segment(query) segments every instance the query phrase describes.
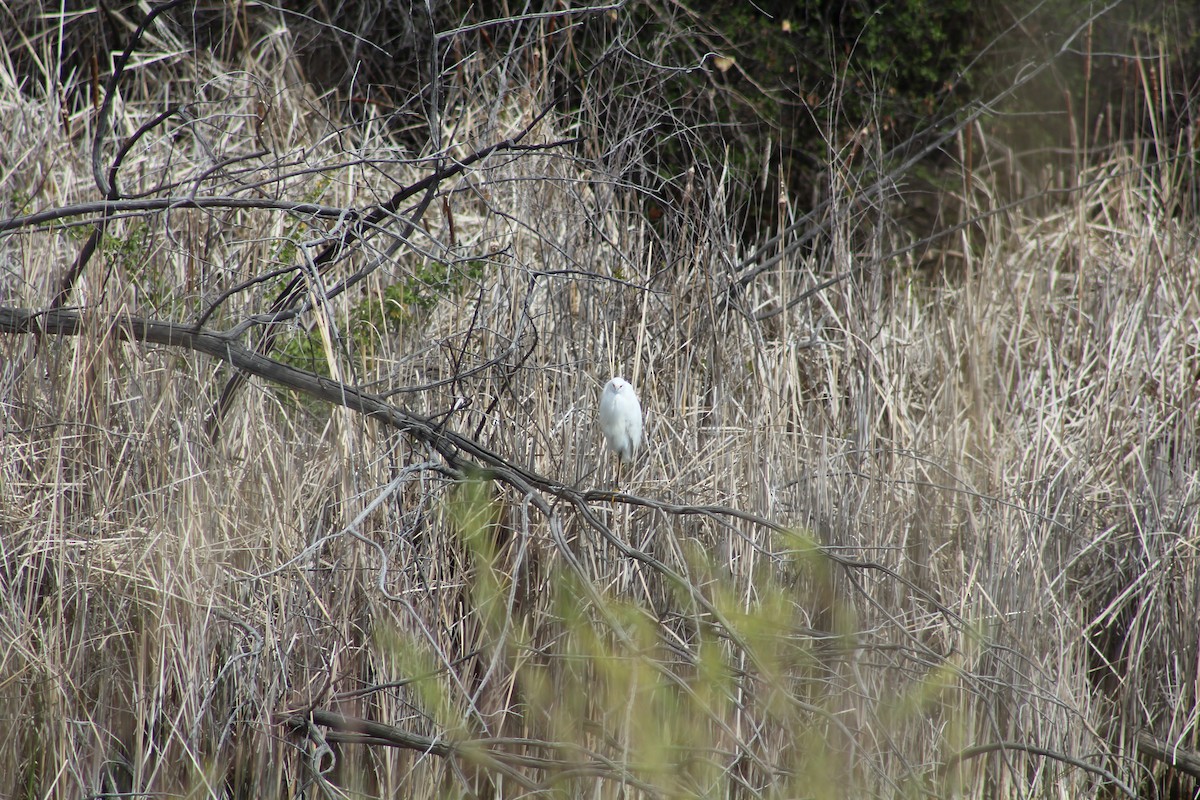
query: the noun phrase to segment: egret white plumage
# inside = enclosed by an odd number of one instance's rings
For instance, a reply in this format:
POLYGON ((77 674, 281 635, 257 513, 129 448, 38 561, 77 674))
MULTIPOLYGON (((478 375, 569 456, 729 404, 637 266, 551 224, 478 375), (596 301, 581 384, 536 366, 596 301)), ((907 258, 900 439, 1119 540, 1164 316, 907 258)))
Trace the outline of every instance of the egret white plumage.
POLYGON ((643 418, 640 403, 632 385, 619 376, 611 379, 605 387, 600 399, 599 412, 599 424, 610 449, 616 453, 622 463, 631 463, 641 443, 643 427, 643 418))

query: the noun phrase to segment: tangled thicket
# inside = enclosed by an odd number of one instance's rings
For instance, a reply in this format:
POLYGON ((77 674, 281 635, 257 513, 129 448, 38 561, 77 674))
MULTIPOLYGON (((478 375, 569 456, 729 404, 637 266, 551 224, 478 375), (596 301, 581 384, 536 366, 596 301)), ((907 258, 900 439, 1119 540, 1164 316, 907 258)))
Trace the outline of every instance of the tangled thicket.
MULTIPOLYGON (((109 25, 136 42, 129 60, 62 75, 64 31, 48 25, 0 63, 0 708, 12 747, 0 748, 0 792, 16 797, 126 792, 209 795, 608 796, 1087 796, 1182 791, 1197 771, 1198 470, 1200 269, 1189 171, 1184 134, 1076 147, 1064 178, 994 139, 988 102, 970 106, 891 150, 878 119, 830 123, 812 197, 794 197, 786 159, 765 158, 757 174, 671 98, 681 68, 711 71, 713 91, 732 91, 711 56, 686 65, 646 59, 629 8, 531 13, 505 22, 413 20, 415 92, 318 94, 298 61, 291 17, 248 3, 221 28, 196 4, 190 29, 179 9, 110 11, 109 25), (633 380, 647 414, 645 454, 618 486, 594 422, 598 391, 614 373, 633 380), (914 232, 906 216, 932 185, 937 211, 914 232), (197 50, 198 31, 223 30, 238 46, 197 50), (593 24, 612 37, 606 48, 582 47, 593 24)), ((1165 121, 1171 53, 1139 61, 1148 91, 1129 102, 1165 121)), ((685 15, 658 54, 689 52, 685 15)), ((1064 33, 1053 55, 1086 46, 1077 28, 1064 33)))

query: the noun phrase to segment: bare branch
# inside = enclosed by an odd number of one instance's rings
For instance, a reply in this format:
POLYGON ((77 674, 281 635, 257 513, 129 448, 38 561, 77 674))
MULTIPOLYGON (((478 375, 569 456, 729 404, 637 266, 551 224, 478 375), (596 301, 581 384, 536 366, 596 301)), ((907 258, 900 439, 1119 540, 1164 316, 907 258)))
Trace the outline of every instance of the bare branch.
POLYGON ((321 725, 336 733, 323 735, 328 740, 362 744, 376 744, 409 749, 447 759, 460 759, 474 766, 504 775, 530 791, 547 789, 566 780, 581 776, 597 777, 631 786, 656 797, 661 796, 654 786, 634 777, 630 769, 572 744, 525 739, 500 741, 487 739, 455 741, 418 734, 395 726, 321 710, 276 715, 275 724, 286 725, 298 733, 305 734, 311 725, 321 725), (498 749, 497 744, 507 743, 520 747, 565 752, 588 759, 587 761, 559 759, 511 753, 498 749), (528 779, 519 769, 532 769, 550 772, 543 781, 528 779))
POLYGON ((1109 770, 1091 764, 1067 754, 1039 746, 1018 742, 994 742, 966 748, 947 761, 942 770, 951 770, 960 762, 995 752, 1014 751, 1025 752, 1050 758, 1100 776, 1128 797, 1138 800, 1138 793, 1119 779, 1109 770))

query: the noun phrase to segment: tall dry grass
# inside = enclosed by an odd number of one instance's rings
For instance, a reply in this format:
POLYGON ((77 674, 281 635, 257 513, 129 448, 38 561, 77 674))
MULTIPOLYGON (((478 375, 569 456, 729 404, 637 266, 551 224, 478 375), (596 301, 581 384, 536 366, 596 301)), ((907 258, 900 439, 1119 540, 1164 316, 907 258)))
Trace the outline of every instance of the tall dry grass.
MULTIPOLYGON (((529 133, 533 151, 500 150, 444 183, 414 231, 403 236, 402 207, 311 286, 304 313, 286 325, 275 356, 377 393, 547 480, 531 486, 449 460, 428 442, 264 381, 249 382, 214 441, 205 425, 227 367, 195 352, 118 340, 104 320, 121 312, 189 324, 226 289, 275 268, 303 265, 351 223, 265 209, 177 208, 114 218, 69 298, 90 323, 90 335, 1 337, 0 728, 0 793, 14 797, 144 793, 198 796, 519 796, 1097 796, 1150 785, 1155 766, 1138 756, 1137 735, 1197 747, 1197 289, 1196 221, 1172 214, 1174 184, 1135 141, 1091 162, 1049 211, 1031 217, 999 195, 1014 169, 996 144, 943 201, 977 223, 918 252, 888 219, 906 197, 861 197, 846 179, 863 151, 830 131, 830 200, 819 245, 794 249, 739 290, 735 172, 700 164, 654 222, 626 175, 656 147, 656 131, 606 109, 605 121, 550 112, 529 133), (594 421, 599 388, 617 372, 633 380, 647 414, 647 445, 634 473, 617 488, 594 421), (373 264, 370 278, 330 298, 338 279, 373 264), (793 300, 833 275, 847 276, 797 304, 793 300)), ((282 25, 233 65, 197 56, 164 25, 152 60, 126 77, 113 129, 127 137, 178 97, 189 111, 143 137, 120 172, 126 196, 222 195, 364 209, 448 162, 520 131, 552 95, 533 66, 552 55, 544 36, 495 65, 482 56, 446 73, 429 152, 404 150, 382 104, 349 125, 305 84, 282 25)), ((0 75, 0 217, 96 200, 90 160, 95 111, 17 84, 11 58, 0 75)), ((92 228, 88 214, 10 230, 0 240, 3 306, 43 309, 92 228)), ((265 310, 284 277, 234 293, 206 323, 224 331, 265 310)), ((800 215, 782 196, 782 225, 800 215)))

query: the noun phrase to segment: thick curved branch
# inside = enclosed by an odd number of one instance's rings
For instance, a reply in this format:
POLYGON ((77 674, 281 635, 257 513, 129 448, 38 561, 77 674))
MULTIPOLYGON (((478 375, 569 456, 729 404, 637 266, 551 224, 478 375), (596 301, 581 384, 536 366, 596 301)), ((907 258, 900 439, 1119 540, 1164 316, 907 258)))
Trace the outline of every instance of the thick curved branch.
MULTIPOLYGON (((485 470, 489 475, 521 490, 538 489, 582 508, 596 502, 618 502, 625 505, 646 507, 677 516, 730 517, 777 532, 790 530, 787 526, 739 509, 713 505, 692 506, 669 503, 635 495, 608 491, 581 491, 515 464, 471 438, 447 429, 438 421, 408 412, 387 402, 383 397, 305 370, 301 370, 248 349, 237 342, 233 335, 176 323, 152 321, 129 315, 114 315, 102 324, 111 335, 123 340, 182 347, 201 352, 224 361, 245 374, 260 377, 321 400, 371 416, 431 446, 456 469, 485 470)), ((0 306, 0 333, 81 335, 86 324, 80 311, 58 309, 42 312, 0 306)), ((849 559, 813 545, 824 557, 847 568, 880 570, 920 593, 919 589, 893 571, 873 562, 849 559)), ((651 566, 661 567, 657 560, 618 541, 619 549, 651 566)), ((925 597, 953 621, 962 622, 961 616, 929 596, 925 597)))
POLYGON ((1136 740, 1139 752, 1162 762, 1197 779, 1200 779, 1200 752, 1179 747, 1145 733, 1139 733, 1136 740))
POLYGON ((110 120, 117 87, 131 56, 133 51, 153 21, 159 16, 167 11, 184 4, 187 0, 170 0, 152 7, 129 39, 124 50, 114 61, 114 69, 106 84, 104 99, 96 122, 92 148, 92 165, 93 177, 101 194, 111 200, 119 199, 120 194, 116 183, 117 173, 121 159, 117 158, 106 176, 101 165, 101 153, 105 139, 111 128, 110 120))
POLYGON ((544 790, 564 780, 584 775, 604 778, 637 788, 653 797, 660 796, 655 787, 634 777, 627 768, 590 751, 582 751, 577 745, 526 739, 510 742, 524 749, 533 748, 556 751, 570 751, 573 755, 587 757, 587 762, 511 753, 496 748, 505 740, 478 740, 456 741, 414 733, 395 726, 321 710, 275 715, 276 724, 285 725, 300 733, 305 733, 310 726, 319 725, 332 731, 322 736, 326 740, 404 748, 446 759, 460 759, 478 768, 502 774, 528 790, 544 790), (534 781, 518 770, 519 768, 550 771, 543 782, 534 781))
MULTIPOLYGON (((535 502, 549 517, 553 516, 547 498, 535 496, 541 491, 575 507, 585 521, 623 555, 641 562, 690 594, 705 612, 721 623, 727 634, 741 649, 750 650, 717 607, 688 580, 651 555, 624 543, 598 518, 590 503, 601 501, 645 506, 676 515, 728 516, 778 531, 785 530, 780 524, 734 509, 716 506, 695 507, 667 504, 628 494, 583 492, 513 463, 473 439, 453 431, 434 420, 404 410, 375 395, 330 378, 289 366, 240 345, 231 335, 173 323, 152 321, 120 314, 89 325, 78 311, 58 309, 42 312, 0 306, 0 332, 39 334, 78 335, 101 328, 106 335, 122 340, 181 347, 204 353, 226 362, 244 374, 257 376, 310 396, 367 415, 428 445, 446 461, 455 476, 480 475, 502 482, 526 495, 534 495, 535 502)), ((815 551, 846 568, 880 570, 909 587, 955 620, 959 617, 899 575, 876 563, 846 560, 814 544, 815 551)), ((570 549, 560 541, 564 557, 572 559, 570 549)), ((821 631, 806 631, 811 636, 824 637, 821 631)))
MULTIPOLYGON (((240 345, 232 335, 170 322, 151 321, 128 315, 113 315, 101 324, 108 334, 119 339, 186 348, 218 358, 245 374, 260 377, 319 399, 370 416, 432 447, 459 475, 484 473, 487 477, 497 479, 523 492, 544 491, 577 507, 594 526, 603 529, 589 509, 592 502, 612 502, 646 507, 677 516, 697 515, 735 518, 777 532, 789 530, 784 525, 737 509, 715 505, 691 506, 667 503, 631 494, 607 492, 581 492, 565 484, 515 464, 471 438, 448 429, 439 421, 408 412, 377 395, 332 379, 279 362, 240 345)), ((42 312, 0 306, 0 333, 79 335, 85 333, 85 320, 79 311, 58 309, 42 312)), ((893 571, 873 562, 848 559, 814 545, 820 555, 846 568, 879 570, 917 592, 950 619, 961 623, 961 617, 893 571)), ((676 582, 687 582, 657 559, 612 537, 609 541, 624 554, 643 563, 676 582)))
MULTIPOLYGON (((305 393, 310 396, 372 416, 432 446, 457 467, 462 461, 460 454, 436 424, 425 418, 405 411, 347 385, 260 355, 239 344, 229 335, 175 323, 152 321, 126 315, 116 315, 100 323, 106 334, 121 340, 181 347, 203 353, 224 361, 239 370, 305 393)), ((60 309, 42 312, 0 306, 0 332, 69 335, 80 335, 91 330, 91 326, 79 311, 60 309)))

